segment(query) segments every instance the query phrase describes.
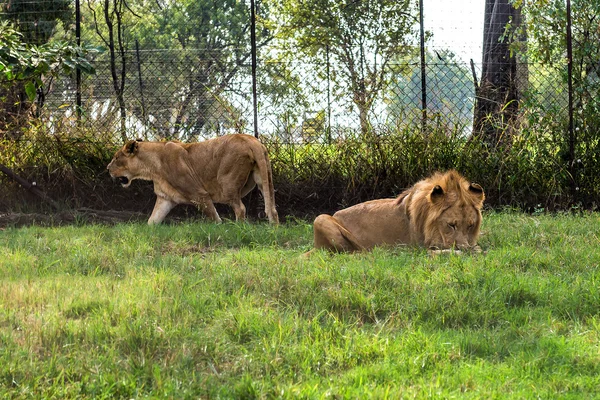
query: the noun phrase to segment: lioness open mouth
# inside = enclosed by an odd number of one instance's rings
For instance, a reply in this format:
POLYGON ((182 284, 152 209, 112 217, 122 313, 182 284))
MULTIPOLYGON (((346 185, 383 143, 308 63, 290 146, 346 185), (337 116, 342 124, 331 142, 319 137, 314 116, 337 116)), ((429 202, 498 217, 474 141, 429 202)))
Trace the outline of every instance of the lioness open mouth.
POLYGON ((119 177, 117 177, 118 181, 123 185, 125 186, 126 185, 129 183, 129 179, 127 177, 123 176, 119 177))

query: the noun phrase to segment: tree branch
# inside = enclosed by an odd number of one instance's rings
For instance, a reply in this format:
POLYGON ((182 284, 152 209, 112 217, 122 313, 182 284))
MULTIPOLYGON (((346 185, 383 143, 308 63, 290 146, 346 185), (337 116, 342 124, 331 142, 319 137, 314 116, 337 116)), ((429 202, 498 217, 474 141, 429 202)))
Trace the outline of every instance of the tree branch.
POLYGON ((0 171, 1 171, 20 185, 31 192, 56 209, 60 209, 60 205, 49 197, 34 184, 30 183, 26 180, 18 175, 13 171, 7 167, 0 163, 0 171))

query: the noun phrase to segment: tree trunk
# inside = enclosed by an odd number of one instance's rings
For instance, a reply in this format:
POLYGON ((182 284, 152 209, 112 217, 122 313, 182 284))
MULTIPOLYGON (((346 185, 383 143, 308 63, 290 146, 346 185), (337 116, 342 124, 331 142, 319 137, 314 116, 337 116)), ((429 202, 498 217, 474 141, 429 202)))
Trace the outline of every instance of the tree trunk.
POLYGON ((517 73, 517 61, 515 55, 511 54, 510 41, 517 24, 520 20, 520 10, 516 9, 510 4, 510 0, 486 0, 484 27, 482 71, 480 83, 476 90, 476 100, 474 114, 474 134, 479 136, 483 140, 493 146, 507 142, 510 132, 509 128, 515 121, 519 106, 519 95, 517 73), (510 22, 512 25, 509 32, 505 30, 510 22))
POLYGON ((369 108, 367 105, 363 104, 358 104, 359 112, 359 116, 361 131, 362 136, 365 137, 368 135, 369 131, 369 125, 368 114, 369 108))
POLYGON ((124 47, 121 38, 122 25, 120 5, 115 0, 113 6, 113 12, 116 17, 117 31, 118 40, 115 42, 114 33, 114 24, 113 17, 110 11, 110 4, 109 0, 105 0, 104 7, 104 16, 108 31, 108 44, 110 55, 110 68, 113 86, 119 106, 120 120, 120 134, 123 141, 127 141, 126 126, 126 107, 123 94, 125 81, 126 62, 124 54, 124 47), (116 53, 117 49, 119 51, 121 62, 120 81, 117 72, 116 53), (118 43, 119 49, 115 48, 118 43))

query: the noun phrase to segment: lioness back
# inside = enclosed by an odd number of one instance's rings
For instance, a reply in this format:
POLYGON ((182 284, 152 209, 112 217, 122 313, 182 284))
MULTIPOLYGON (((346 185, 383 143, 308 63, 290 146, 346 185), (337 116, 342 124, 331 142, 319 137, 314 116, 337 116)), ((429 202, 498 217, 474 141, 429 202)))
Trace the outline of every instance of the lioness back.
POLYGON ((275 205, 272 172, 266 149, 254 136, 235 134, 195 143, 165 142, 149 142, 129 141, 116 153, 108 167, 111 176, 118 179, 123 186, 129 186, 133 179, 153 180, 157 201, 148 223, 160 223, 176 204, 194 204, 210 218, 217 222, 221 221, 213 203, 229 204, 233 208, 237 220, 245 220, 246 208, 240 199, 257 185, 265 200, 265 211, 271 223, 278 223, 278 217, 275 205))

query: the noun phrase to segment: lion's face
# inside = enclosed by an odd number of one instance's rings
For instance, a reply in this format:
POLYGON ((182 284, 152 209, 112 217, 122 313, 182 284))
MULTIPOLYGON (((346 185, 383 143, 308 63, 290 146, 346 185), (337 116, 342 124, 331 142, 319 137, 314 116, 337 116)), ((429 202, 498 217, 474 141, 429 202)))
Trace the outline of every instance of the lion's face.
POLYGON ((444 211, 430 226, 428 238, 426 235, 425 245, 430 248, 447 249, 452 248, 463 249, 467 249, 475 247, 478 239, 481 222, 481 214, 475 207, 465 204, 460 205, 454 205, 444 211))
POLYGON ((425 245, 430 248, 445 249, 467 249, 474 248, 477 244, 482 219, 481 210, 484 198, 483 190, 479 185, 463 182, 456 191, 445 191, 438 186, 434 188, 429 198, 432 203, 432 212, 425 229, 425 245))
POLYGON ((107 167, 108 170, 111 177, 117 179, 123 187, 128 187, 135 178, 137 178, 138 169, 138 161, 136 157, 136 154, 138 150, 138 142, 133 140, 127 142, 123 147, 116 152, 112 160, 107 167))

